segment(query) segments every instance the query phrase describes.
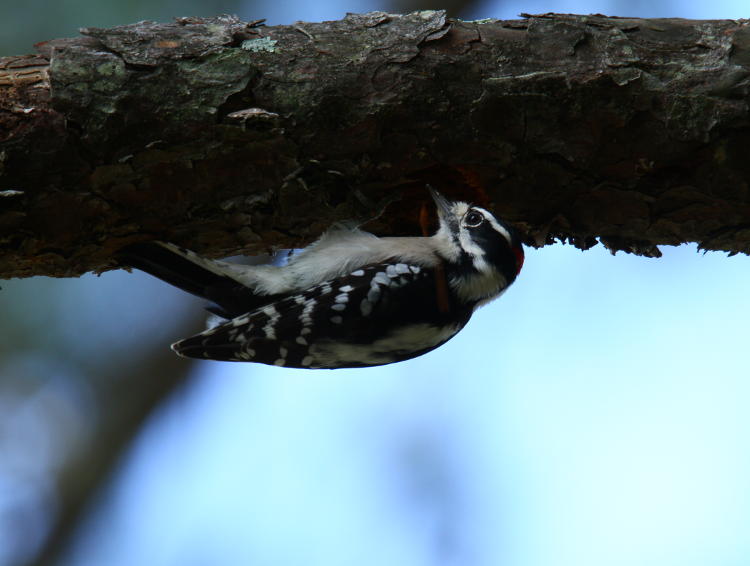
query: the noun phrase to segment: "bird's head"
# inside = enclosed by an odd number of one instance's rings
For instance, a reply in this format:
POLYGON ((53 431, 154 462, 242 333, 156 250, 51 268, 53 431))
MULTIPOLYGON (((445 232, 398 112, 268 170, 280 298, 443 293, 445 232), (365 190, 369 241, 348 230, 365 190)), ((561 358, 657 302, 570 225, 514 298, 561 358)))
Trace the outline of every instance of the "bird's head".
POLYGON ((434 238, 438 240, 441 253, 451 269, 452 277, 467 282, 473 281, 477 284, 489 278, 497 278, 500 293, 515 280, 523 265, 524 259, 524 251, 517 231, 507 223, 497 218, 486 209, 460 201, 450 201, 430 187, 431 194, 437 208, 440 226, 434 238))

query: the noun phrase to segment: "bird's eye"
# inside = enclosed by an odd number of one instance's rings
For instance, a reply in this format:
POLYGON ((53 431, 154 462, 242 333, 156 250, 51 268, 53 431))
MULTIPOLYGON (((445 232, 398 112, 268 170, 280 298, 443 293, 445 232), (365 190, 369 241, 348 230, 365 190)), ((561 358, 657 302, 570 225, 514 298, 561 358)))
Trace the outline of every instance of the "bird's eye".
POLYGON ((469 211, 464 220, 465 225, 469 227, 475 227, 480 225, 484 221, 484 216, 480 213, 476 211, 469 211))

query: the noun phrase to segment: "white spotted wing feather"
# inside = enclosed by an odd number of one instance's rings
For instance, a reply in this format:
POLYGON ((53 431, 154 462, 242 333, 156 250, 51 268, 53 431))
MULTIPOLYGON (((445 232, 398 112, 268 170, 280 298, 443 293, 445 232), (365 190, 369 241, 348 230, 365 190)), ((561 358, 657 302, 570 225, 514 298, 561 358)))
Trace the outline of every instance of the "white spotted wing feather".
POLYGON ((422 354, 442 344, 462 328, 471 312, 442 314, 436 307, 437 298, 433 271, 419 266, 400 263, 363 266, 347 275, 315 286, 262 307, 173 345, 175 351, 184 356, 231 361, 251 361, 288 367, 307 368, 358 367, 396 362, 422 354), (407 309, 413 314, 403 325, 395 325, 386 335, 381 334, 384 324, 396 319, 407 309))

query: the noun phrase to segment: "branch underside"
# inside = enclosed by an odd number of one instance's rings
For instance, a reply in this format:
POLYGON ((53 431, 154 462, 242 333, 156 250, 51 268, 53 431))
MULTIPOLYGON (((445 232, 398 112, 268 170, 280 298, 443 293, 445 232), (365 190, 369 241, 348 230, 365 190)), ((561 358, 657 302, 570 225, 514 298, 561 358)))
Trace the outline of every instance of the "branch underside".
POLYGON ((302 245, 339 220, 356 220, 378 234, 418 234, 419 205, 428 200, 426 182, 449 196, 487 205, 523 230, 528 243, 542 245, 559 238, 586 249, 600 240, 611 249, 658 256, 657 245, 697 242, 705 249, 750 253, 749 139, 750 29, 747 21, 614 18, 548 14, 510 21, 447 21, 443 12, 419 12, 403 16, 375 12, 330 22, 264 27, 226 16, 207 19, 182 18, 171 24, 142 23, 110 29, 84 29, 82 37, 41 43, 38 56, 0 58, 0 277, 69 276, 111 268, 113 253, 128 242, 162 238, 215 257, 302 245))

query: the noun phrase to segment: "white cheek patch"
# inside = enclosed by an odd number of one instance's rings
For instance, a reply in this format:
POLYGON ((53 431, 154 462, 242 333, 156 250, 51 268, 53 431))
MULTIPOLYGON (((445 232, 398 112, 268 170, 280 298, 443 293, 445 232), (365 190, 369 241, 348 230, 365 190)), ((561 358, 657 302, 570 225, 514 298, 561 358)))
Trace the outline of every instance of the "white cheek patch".
POLYGON ((466 229, 462 229, 459 233, 459 241, 461 248, 471 256, 473 265, 479 272, 486 272, 488 265, 484 258, 484 252, 480 246, 472 239, 469 233, 466 229))

